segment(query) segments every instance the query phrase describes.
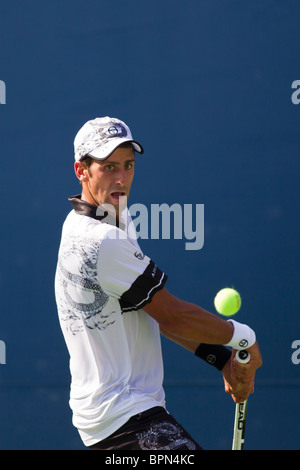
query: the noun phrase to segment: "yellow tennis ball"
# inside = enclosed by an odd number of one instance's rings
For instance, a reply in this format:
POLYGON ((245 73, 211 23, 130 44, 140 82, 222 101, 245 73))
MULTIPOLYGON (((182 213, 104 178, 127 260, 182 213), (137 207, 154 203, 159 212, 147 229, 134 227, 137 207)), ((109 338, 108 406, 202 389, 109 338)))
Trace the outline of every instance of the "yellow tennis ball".
POLYGON ((231 288, 225 288, 220 290, 215 297, 214 302, 215 307, 218 313, 227 316, 231 316, 238 312, 241 306, 241 298, 239 294, 235 289, 231 288))

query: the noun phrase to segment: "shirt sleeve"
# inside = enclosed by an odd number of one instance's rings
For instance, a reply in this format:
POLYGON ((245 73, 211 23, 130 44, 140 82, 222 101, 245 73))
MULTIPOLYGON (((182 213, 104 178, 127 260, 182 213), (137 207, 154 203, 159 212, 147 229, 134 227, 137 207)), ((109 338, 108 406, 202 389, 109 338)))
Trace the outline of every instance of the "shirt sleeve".
POLYGON ((155 263, 127 238, 116 239, 115 237, 108 237, 103 240, 99 251, 97 268, 99 282, 103 290, 109 295, 115 297, 119 300, 122 311, 137 310, 149 303, 156 292, 164 287, 167 277, 165 273, 161 271, 155 263))

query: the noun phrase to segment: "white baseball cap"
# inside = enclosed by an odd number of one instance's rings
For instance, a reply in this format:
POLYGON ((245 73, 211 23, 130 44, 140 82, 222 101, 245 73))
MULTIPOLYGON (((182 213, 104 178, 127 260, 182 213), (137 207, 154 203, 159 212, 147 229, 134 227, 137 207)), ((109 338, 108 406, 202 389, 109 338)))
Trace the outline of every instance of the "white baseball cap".
POLYGON ((143 147, 137 142, 133 140, 131 132, 128 126, 122 121, 116 118, 107 117, 96 118, 85 123, 78 132, 74 140, 75 161, 79 161, 88 155, 97 160, 105 160, 112 154, 115 149, 123 143, 127 142, 131 143, 135 151, 141 154, 144 153, 143 147))

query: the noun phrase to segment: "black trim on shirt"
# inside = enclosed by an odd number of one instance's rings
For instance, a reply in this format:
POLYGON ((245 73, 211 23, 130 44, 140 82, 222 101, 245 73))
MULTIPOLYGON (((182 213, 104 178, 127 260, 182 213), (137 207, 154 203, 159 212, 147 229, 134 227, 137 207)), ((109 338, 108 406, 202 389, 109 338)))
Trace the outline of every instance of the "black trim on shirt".
POLYGON ((127 291, 123 293, 119 301, 123 313, 130 310, 136 310, 141 309, 148 303, 150 303, 153 297, 156 292, 163 288, 167 280, 167 275, 161 271, 155 263, 151 259, 150 262, 143 274, 138 277, 127 291))
POLYGON ((81 194, 69 197, 68 199, 72 204, 73 208, 77 214, 87 216, 92 218, 101 222, 107 223, 113 226, 117 226, 119 228, 124 229, 125 226, 117 220, 112 216, 110 216, 108 212, 104 210, 98 210, 101 209, 101 205, 97 206, 89 203, 81 199, 81 194), (96 214, 102 211, 103 215, 96 214))

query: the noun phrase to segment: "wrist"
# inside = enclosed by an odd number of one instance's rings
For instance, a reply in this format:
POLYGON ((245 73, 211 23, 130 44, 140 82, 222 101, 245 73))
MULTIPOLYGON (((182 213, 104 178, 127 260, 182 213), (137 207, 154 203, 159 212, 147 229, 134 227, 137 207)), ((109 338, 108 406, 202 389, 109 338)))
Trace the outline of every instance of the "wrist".
POLYGON ((202 359, 210 365, 214 366, 216 368, 221 371, 230 358, 231 356, 231 351, 222 345, 216 345, 210 344, 200 343, 194 354, 198 357, 202 359))
POLYGON ((228 322, 231 322, 234 328, 233 335, 231 339, 225 346, 232 347, 233 349, 240 350, 246 349, 252 346, 256 341, 256 336, 254 331, 248 326, 235 321, 230 319, 228 322))

